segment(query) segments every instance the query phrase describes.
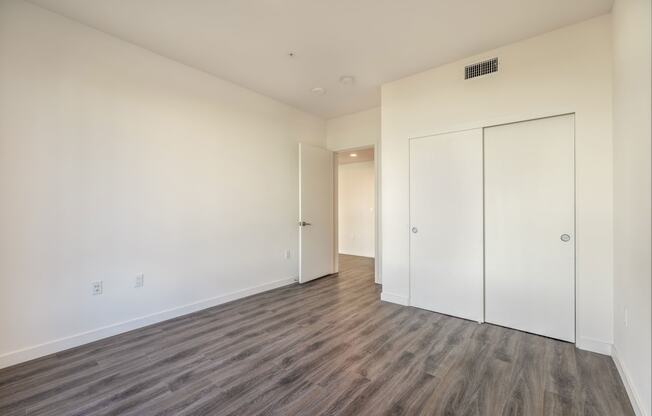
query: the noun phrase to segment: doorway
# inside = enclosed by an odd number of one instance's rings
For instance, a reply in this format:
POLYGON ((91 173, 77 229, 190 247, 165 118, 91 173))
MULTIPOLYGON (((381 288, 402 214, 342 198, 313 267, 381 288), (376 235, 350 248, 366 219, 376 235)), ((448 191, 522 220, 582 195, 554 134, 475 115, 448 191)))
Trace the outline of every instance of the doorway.
POLYGON ((337 253, 343 255, 354 256, 374 259, 376 255, 377 242, 376 227, 376 162, 374 147, 367 147, 336 151, 335 164, 336 170, 334 179, 336 184, 335 213, 336 213, 335 230, 337 253))

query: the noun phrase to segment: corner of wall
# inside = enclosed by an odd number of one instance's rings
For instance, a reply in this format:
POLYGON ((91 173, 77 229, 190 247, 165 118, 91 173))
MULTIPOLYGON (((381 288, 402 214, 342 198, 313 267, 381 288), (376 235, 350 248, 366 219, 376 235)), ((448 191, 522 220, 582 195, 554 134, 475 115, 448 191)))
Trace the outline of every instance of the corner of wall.
POLYGON ((386 302, 398 304, 398 305, 409 306, 409 299, 406 297, 400 295, 389 293, 385 291, 381 292, 381 300, 386 302))
POLYGON ((634 385, 626 369, 623 365, 617 348, 613 345, 612 350, 612 358, 624 385, 628 395, 636 416, 649 416, 644 407, 642 400, 633 386, 634 385))

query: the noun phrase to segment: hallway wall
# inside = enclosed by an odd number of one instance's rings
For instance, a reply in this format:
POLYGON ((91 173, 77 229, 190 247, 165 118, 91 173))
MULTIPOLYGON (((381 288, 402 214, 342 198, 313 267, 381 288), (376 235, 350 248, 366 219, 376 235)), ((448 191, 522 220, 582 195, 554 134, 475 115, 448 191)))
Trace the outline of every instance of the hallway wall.
POLYGON ((373 161, 341 164, 338 167, 338 229, 339 253, 367 257, 375 257, 374 248, 375 232, 374 228, 375 218, 374 197, 375 193, 375 170, 373 161))

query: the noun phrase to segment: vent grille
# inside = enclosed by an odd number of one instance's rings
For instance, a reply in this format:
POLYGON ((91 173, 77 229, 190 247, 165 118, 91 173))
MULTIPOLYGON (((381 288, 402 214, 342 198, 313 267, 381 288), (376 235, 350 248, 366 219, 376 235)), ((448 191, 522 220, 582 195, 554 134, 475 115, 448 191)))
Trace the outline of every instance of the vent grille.
POLYGON ((465 67, 465 79, 469 79, 488 74, 493 73, 498 71, 498 58, 494 58, 488 60, 473 64, 465 67))

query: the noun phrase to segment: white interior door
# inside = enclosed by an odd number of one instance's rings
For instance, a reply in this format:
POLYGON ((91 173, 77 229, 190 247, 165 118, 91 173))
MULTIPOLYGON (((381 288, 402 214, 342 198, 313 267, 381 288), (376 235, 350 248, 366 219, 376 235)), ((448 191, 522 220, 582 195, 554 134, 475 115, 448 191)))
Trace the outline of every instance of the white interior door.
POLYGON ((299 248, 299 282, 303 283, 333 273, 334 256, 333 193, 333 155, 331 151, 314 146, 301 143, 299 147, 300 161, 300 171, 299 248))
POLYGON ((571 342, 575 341, 575 290, 574 267, 575 258, 574 211, 574 116, 566 115, 493 127, 484 129, 485 173, 485 303, 485 320, 489 322, 571 342))
POLYGON ((410 303, 414 306, 479 322, 483 321, 483 214, 482 129, 477 129, 410 140, 410 303))

